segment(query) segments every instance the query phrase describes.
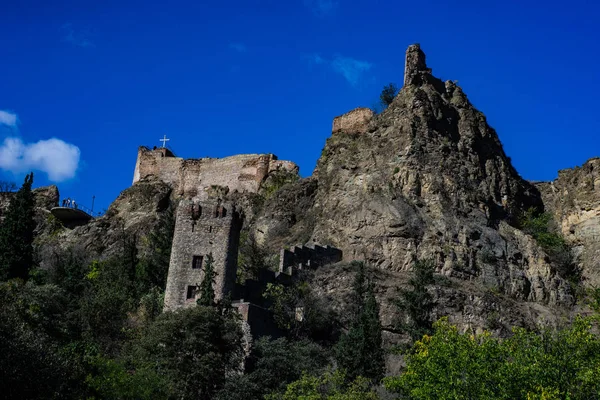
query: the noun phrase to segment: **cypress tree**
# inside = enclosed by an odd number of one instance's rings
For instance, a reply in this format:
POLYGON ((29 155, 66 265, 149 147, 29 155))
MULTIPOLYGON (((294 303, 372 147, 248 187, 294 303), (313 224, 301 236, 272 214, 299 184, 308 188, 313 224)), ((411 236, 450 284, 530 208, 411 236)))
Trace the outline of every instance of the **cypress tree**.
POLYGON ((431 312, 435 306, 432 295, 428 292, 427 287, 435 283, 434 274, 435 266, 430 260, 418 260, 414 266, 414 276, 408 281, 413 290, 400 290, 400 297, 396 303, 400 311, 408 317, 408 322, 401 323, 399 328, 409 333, 413 340, 419 340, 424 334, 428 334, 432 332, 431 312))
POLYGON ((372 285, 365 276, 365 268, 363 263, 357 263, 358 271, 353 284, 353 315, 348 332, 342 335, 335 348, 335 357, 340 367, 346 370, 346 377, 351 381, 359 375, 377 382, 382 378, 385 369, 384 354, 382 347, 382 330, 379 318, 379 307, 375 298, 372 285))
POLYGON ((199 289, 200 293, 200 297, 197 301, 198 305, 206 306, 210 306, 214 305, 215 301, 215 295, 213 287, 213 284, 215 281, 216 272, 214 270, 212 253, 206 256, 204 276, 199 289))
POLYGON ((6 280, 16 278, 27 279, 33 262, 33 232, 35 227, 34 214, 34 200, 31 188, 33 181, 33 173, 29 173, 25 178, 23 185, 11 200, 3 222, 0 225, 0 280, 6 280))

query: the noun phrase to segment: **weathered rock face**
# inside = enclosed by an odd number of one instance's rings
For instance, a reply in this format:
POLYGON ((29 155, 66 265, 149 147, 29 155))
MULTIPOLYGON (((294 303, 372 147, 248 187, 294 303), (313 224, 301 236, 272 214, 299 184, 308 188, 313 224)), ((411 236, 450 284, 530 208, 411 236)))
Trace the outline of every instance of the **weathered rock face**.
POLYGON ((519 211, 532 207, 543 207, 538 190, 519 176, 506 156, 496 133, 487 123, 484 115, 472 106, 460 88, 450 81, 444 83, 432 75, 419 46, 412 46, 407 51, 405 85, 388 109, 371 120, 364 134, 338 132, 329 139, 318 162, 318 190, 314 201, 318 216, 313 238, 322 243, 330 243, 342 249, 347 260, 361 259, 386 270, 408 270, 416 258, 433 258, 446 275, 481 282, 519 299, 555 303, 568 303, 573 300, 567 287, 548 262, 545 254, 530 238, 511 226, 519 211))
POLYGON ((589 160, 581 167, 559 171, 558 178, 551 182, 542 182, 536 184, 542 194, 546 209, 553 213, 555 219, 559 224, 564 236, 569 243, 574 246, 578 261, 584 273, 584 284, 596 286, 600 283, 600 158, 594 158, 589 160))
POLYGON ((41 208, 49 210, 54 207, 57 207, 59 202, 59 194, 58 189, 56 185, 48 186, 37 188, 32 191, 34 196, 35 202, 36 207, 41 208))
POLYGON ((49 219, 39 221, 38 226, 40 232, 35 241, 38 264, 43 268, 50 267, 57 259, 57 255, 67 249, 71 250, 90 260, 95 259, 105 259, 110 257, 122 255, 124 238, 136 238, 140 239, 150 233, 170 206, 172 189, 169 185, 154 178, 141 181, 135 185, 123 191, 116 200, 112 203, 104 216, 92 220, 87 224, 71 229, 66 229, 49 219))
POLYGON ((386 271, 408 271, 416 259, 432 258, 443 274, 506 294, 514 299, 549 304, 572 304, 573 298, 570 288, 556 272, 544 252, 533 239, 513 226, 519 212, 530 207, 544 207, 538 190, 519 176, 506 156, 496 133, 487 123, 484 115, 471 104, 460 88, 450 81, 445 82, 433 77, 417 44, 407 50, 405 85, 388 109, 376 116, 369 116, 359 108, 334 120, 334 134, 329 138, 318 162, 315 177, 316 190, 303 196, 300 184, 286 188, 285 193, 293 193, 309 206, 301 215, 292 210, 289 199, 276 197, 256 220, 257 236, 264 235, 265 243, 294 244, 292 240, 302 237, 342 249, 346 261, 361 260, 386 271), (303 215, 312 222, 306 223, 303 215))

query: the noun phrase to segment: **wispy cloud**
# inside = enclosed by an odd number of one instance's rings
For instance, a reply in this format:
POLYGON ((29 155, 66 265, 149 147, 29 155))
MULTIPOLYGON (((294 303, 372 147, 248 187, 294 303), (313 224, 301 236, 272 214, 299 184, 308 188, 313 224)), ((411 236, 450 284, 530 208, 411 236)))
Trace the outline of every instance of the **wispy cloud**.
POLYGON ((368 62, 354 59, 353 58, 340 56, 339 55, 334 57, 333 61, 331 63, 332 68, 337 72, 343 75, 350 84, 354 86, 358 84, 364 73, 368 71, 372 68, 372 64, 368 62))
POLYGON ((80 159, 80 151, 78 147, 72 144, 67 143, 57 138, 53 138, 32 143, 24 143, 20 138, 14 137, 10 137, 5 139, 0 148, 0 169, 14 173, 20 173, 32 170, 42 171, 48 175, 49 180, 56 182, 64 181, 74 177, 78 168, 80 159))
POLYGON ((76 31, 70 23, 65 23, 61 28, 63 32, 63 40, 75 46, 84 48, 93 47, 94 43, 89 39, 90 34, 88 30, 82 31, 76 31))
POLYGON ((339 55, 335 55, 332 59, 329 60, 322 57, 318 54, 312 54, 308 56, 309 62, 318 65, 326 65, 332 68, 333 71, 341 75, 353 86, 357 86, 361 81, 364 76, 374 65, 370 62, 358 60, 353 58, 339 55))
POLYGON ((16 127, 18 120, 17 115, 13 113, 8 111, 0 110, 0 125, 4 125, 9 127, 12 128, 16 127))
POLYGON ((244 53, 248 51, 247 47, 243 43, 235 42, 234 42, 229 44, 229 48, 234 50, 240 53, 244 53))
POLYGON ((311 9, 314 14, 319 17, 324 17, 333 13, 337 8, 340 3, 336 0, 304 0, 304 5, 311 9))

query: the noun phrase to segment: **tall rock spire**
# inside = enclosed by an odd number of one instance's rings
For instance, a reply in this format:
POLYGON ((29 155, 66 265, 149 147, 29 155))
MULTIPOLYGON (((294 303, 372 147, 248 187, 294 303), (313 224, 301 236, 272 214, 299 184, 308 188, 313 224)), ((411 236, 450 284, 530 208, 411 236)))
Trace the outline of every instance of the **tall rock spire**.
POLYGON ((404 86, 411 84, 419 84, 422 80, 418 78, 422 75, 420 73, 431 74, 431 69, 427 67, 425 53, 421 49, 419 44, 413 44, 408 47, 406 51, 404 81, 404 86))

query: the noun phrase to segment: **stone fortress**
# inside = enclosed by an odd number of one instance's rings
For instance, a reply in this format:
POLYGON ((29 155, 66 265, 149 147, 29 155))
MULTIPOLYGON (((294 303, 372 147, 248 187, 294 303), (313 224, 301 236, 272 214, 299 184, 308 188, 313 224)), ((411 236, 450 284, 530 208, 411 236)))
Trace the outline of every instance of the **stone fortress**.
POLYGON ((199 295, 198 291, 209 255, 213 257, 213 267, 216 274, 213 285, 216 301, 228 296, 237 308, 245 324, 245 328, 255 337, 276 332, 269 313, 262 305, 261 292, 267 283, 282 282, 287 284, 298 269, 311 268, 337 262, 342 259, 342 251, 328 246, 313 245, 296 247, 291 250, 281 249, 279 271, 263 271, 257 280, 249 280, 241 285, 236 283, 238 250, 241 230, 244 223, 244 212, 235 203, 221 199, 225 193, 258 193, 263 182, 273 173, 283 172, 298 174, 298 166, 292 162, 279 160, 273 154, 258 154, 238 155, 222 158, 183 159, 178 157, 169 149, 165 147, 151 149, 140 146, 135 168, 133 183, 152 177, 156 177, 171 186, 178 201, 175 213, 175 226, 165 295, 164 310, 171 311, 195 305, 199 295), (211 191, 216 187, 222 189, 217 197, 211 191))
MULTIPOLYGON (((263 270, 257 280, 249 280, 241 285, 236 283, 238 250, 241 230, 244 223, 244 212, 235 204, 221 199, 225 193, 258 193, 263 182, 272 174, 280 172, 298 174, 299 167, 291 161, 282 161, 272 154, 246 154, 220 158, 185 159, 178 157, 167 147, 149 149, 141 145, 138 151, 134 174, 133 183, 153 176, 170 185, 179 203, 176 209, 176 220, 165 296, 164 309, 170 311, 195 305, 198 298, 197 290, 203 278, 207 257, 211 254, 216 275, 213 285, 216 299, 220 300, 227 296, 233 300, 253 336, 274 331, 268 327, 270 315, 263 307, 260 294, 267 283, 279 282, 288 283, 297 272, 305 268, 315 268, 338 262, 343 259, 342 251, 336 248, 314 244, 297 246, 289 250, 281 249, 279 271, 263 270), (219 196, 214 196, 214 188, 221 188, 219 196)), ((332 134, 363 134, 369 131, 373 122, 374 114, 369 108, 358 108, 333 119, 332 134)), ((404 79, 405 85, 420 81, 426 81, 432 70, 426 68, 425 55, 416 43, 407 49, 404 79)))

